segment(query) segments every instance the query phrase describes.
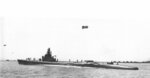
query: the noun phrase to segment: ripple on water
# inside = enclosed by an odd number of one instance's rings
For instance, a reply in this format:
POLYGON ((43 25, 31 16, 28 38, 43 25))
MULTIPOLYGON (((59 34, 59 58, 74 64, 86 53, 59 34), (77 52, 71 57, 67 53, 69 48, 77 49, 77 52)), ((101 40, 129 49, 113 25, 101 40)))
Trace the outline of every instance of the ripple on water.
POLYGON ((16 62, 0 62, 0 77, 3 78, 150 78, 150 64, 124 64, 126 65, 135 66, 139 67, 139 70, 121 70, 109 69, 97 68, 83 67, 79 67, 73 66, 75 67, 67 66, 59 66, 43 65, 20 65, 16 62))

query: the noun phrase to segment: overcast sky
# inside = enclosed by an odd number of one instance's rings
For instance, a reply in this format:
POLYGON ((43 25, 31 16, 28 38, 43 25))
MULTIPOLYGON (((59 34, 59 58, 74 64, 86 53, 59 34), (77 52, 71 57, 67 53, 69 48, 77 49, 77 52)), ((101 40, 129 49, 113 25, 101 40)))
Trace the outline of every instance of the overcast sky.
POLYGON ((117 0, 105 0, 101 1, 97 0, 73 0, 75 1, 69 0, 57 0, 53 1, 27 0, 23 1, 17 0, 6 0, 4 1, 0 1, 0 33, 1 44, 0 51, 1 55, 0 57, 4 59, 20 59, 18 58, 24 59, 28 57, 34 58, 39 58, 46 53, 48 47, 50 47, 53 54, 57 56, 61 60, 67 60, 69 59, 74 60, 78 59, 86 60, 90 59, 91 60, 103 61, 120 60, 130 60, 135 61, 150 60, 150 9, 149 11, 150 6, 150 2, 147 0, 127 0, 123 1, 117 0), (82 25, 87 25, 90 27, 87 29, 81 29, 82 25), (7 46, 3 46, 4 43, 7 46))

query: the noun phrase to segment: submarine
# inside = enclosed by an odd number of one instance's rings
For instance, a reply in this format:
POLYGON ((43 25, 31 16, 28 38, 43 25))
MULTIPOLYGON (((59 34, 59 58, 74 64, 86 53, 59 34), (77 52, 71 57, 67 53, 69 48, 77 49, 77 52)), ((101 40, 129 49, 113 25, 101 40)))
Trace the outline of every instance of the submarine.
POLYGON ((44 57, 43 55, 42 58, 38 60, 32 60, 29 58, 25 59, 27 60, 21 59, 17 59, 18 63, 22 65, 42 65, 40 64, 44 65, 42 64, 46 65, 44 64, 49 65, 62 65, 73 66, 88 67, 102 68, 111 69, 116 69, 131 70, 139 70, 139 68, 137 67, 133 67, 129 66, 117 65, 119 64, 116 65, 112 63, 101 64, 100 62, 95 62, 92 60, 88 60, 81 62, 76 61, 78 62, 73 61, 75 62, 71 61, 73 62, 67 61, 58 61, 58 59, 54 56, 52 56, 52 52, 51 52, 50 48, 48 48, 47 52, 44 57))

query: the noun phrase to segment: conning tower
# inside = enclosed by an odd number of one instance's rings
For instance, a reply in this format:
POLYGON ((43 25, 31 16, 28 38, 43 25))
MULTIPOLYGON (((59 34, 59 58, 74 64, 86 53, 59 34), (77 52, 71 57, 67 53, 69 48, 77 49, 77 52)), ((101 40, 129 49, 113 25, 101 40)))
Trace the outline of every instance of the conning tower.
POLYGON ((46 56, 42 56, 42 61, 47 61, 56 62, 56 59, 53 55, 52 57, 52 53, 50 49, 51 48, 48 48, 47 52, 48 53, 44 55, 46 56))

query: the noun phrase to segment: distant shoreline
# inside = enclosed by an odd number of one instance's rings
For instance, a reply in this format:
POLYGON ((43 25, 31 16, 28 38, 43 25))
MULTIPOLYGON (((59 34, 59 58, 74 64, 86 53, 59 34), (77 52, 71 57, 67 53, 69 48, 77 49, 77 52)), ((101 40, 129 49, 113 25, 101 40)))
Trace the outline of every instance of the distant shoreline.
MULTIPOLYGON (((116 63, 150 63, 150 61, 141 61, 143 62, 135 61, 112 61, 111 62, 116 63)), ((5 59, 2 60, 1 58, 0 62, 7 61, 18 61, 16 60, 12 60, 7 59, 3 60, 5 59)), ((104 63, 110 62, 111 61, 95 61, 95 62, 99 62, 104 63)), ((73 61, 71 62, 75 62, 77 61, 73 61)))

